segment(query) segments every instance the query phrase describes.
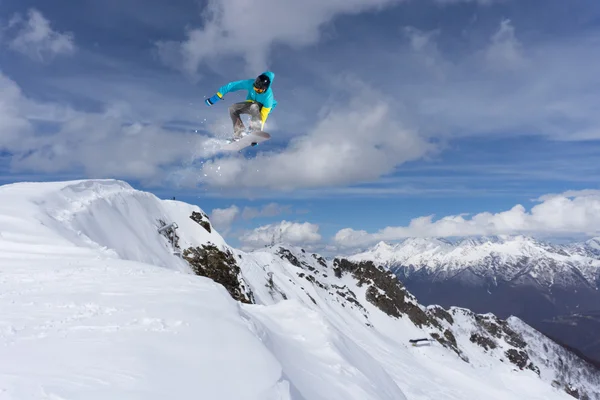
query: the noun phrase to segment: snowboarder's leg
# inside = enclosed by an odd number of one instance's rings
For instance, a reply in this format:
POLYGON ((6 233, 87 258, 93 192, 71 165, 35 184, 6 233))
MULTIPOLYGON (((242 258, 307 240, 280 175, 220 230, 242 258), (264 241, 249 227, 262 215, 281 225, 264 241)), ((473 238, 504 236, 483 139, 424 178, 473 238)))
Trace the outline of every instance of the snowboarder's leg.
POLYGON ((250 131, 252 132, 256 131, 260 131, 262 127, 261 114, 261 110, 262 106, 258 103, 252 103, 252 104, 249 108, 248 113, 251 117, 250 126, 250 131))
POLYGON ((235 103, 229 107, 230 115, 233 123, 234 135, 235 138, 240 138, 245 129, 245 127, 240 116, 243 114, 247 114, 251 116, 250 127, 250 131, 260 131, 262 127, 261 112, 262 105, 257 102, 246 101, 246 102, 235 103))
POLYGON ((248 110, 253 103, 245 102, 236 103, 232 104, 229 108, 230 115, 233 125, 234 134, 234 138, 240 138, 245 129, 245 127, 241 119, 241 114, 248 114, 248 110))

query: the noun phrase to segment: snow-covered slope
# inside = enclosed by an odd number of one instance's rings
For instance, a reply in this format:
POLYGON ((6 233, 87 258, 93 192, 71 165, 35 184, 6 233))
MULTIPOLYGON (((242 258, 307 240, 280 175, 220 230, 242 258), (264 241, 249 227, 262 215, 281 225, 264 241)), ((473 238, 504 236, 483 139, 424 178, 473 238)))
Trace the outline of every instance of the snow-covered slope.
POLYGON ((582 245, 559 246, 541 242, 530 237, 518 236, 504 236, 473 239, 467 239, 454 243, 440 239, 418 238, 411 238, 393 246, 382 242, 365 252, 354 255, 348 258, 355 261, 370 260, 389 267, 403 266, 407 275, 420 271, 433 276, 438 280, 448 279, 468 269, 473 274, 481 278, 501 279, 508 282, 523 283, 534 282, 542 286, 556 286, 566 288, 582 285, 596 286, 600 276, 600 258, 594 257, 592 251, 600 247, 600 242, 592 240, 582 245))
POLYGON ((0 348, 0 399, 134 399, 319 399, 570 399, 563 387, 568 383, 597 399, 599 382, 582 375, 574 383, 559 379, 555 388, 550 382, 557 377, 549 366, 542 375, 526 345, 503 323, 487 322, 463 309, 422 308, 392 275, 368 263, 357 264, 342 260, 328 261, 297 248, 277 246, 249 254, 230 248, 213 228, 201 208, 174 201, 164 201, 113 179, 55 183, 24 183, 0 187, 0 348), (430 337, 425 346, 410 347, 408 339, 430 337), (157 229, 174 221, 179 228, 159 234, 157 229), (194 275, 192 271, 215 278, 223 284, 194 275), (493 341, 496 350, 485 349, 493 341))
POLYGON ((177 201, 161 200, 149 193, 135 190, 125 182, 110 180, 95 180, 52 183, 24 183, 0 186, 0 252, 9 253, 48 256, 48 252, 56 252, 56 257, 62 258, 65 253, 77 255, 94 255, 98 257, 131 260, 181 270, 190 270, 186 263, 173 257, 173 250, 165 236, 157 235, 157 231, 162 225, 178 221, 179 246, 184 248, 210 242, 220 247, 226 246, 222 237, 214 230, 209 233, 189 217, 194 212, 203 212, 197 207, 177 201))
POLYGON ((600 259, 600 237, 596 237, 586 241, 584 243, 580 243, 574 244, 567 246, 569 252, 576 254, 582 255, 593 258, 600 259))

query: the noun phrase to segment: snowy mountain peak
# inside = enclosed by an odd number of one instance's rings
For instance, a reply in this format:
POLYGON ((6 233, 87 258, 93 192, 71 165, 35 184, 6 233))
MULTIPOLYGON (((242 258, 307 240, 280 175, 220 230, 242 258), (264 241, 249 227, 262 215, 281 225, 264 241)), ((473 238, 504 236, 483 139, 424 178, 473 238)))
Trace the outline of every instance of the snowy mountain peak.
POLYGON ((409 238, 405 239, 402 243, 403 246, 412 246, 418 248, 430 248, 440 246, 445 246, 451 243, 441 238, 430 238, 418 237, 416 238, 409 238))
POLYGON ((373 248, 373 250, 376 251, 382 252, 391 251, 393 248, 393 246, 384 241, 379 241, 373 248))
POLYGON ((384 249, 377 246, 365 252, 350 256, 351 261, 370 260, 391 268, 409 268, 413 272, 422 270, 437 274, 441 272, 450 276, 467 269, 481 277, 511 281, 515 279, 523 279, 525 275, 543 285, 563 284, 568 285, 579 278, 573 275, 583 276, 588 284, 594 285, 600 273, 600 259, 592 255, 596 240, 589 241, 585 250, 571 246, 562 246, 541 242, 528 236, 497 236, 493 237, 469 238, 453 243, 443 240, 418 238, 408 239, 397 245, 384 249))
POLYGON ((586 241, 586 246, 587 246, 591 249, 600 252, 600 237, 596 237, 586 241))

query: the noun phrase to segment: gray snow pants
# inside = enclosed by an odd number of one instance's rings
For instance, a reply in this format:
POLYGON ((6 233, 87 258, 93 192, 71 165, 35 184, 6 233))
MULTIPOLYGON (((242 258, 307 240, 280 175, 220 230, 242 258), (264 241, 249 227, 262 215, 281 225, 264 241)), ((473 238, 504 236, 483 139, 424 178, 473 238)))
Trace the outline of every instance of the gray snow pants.
POLYGON ((262 105, 260 103, 251 101, 240 102, 232 104, 229 108, 230 116, 233 123, 234 137, 240 138, 245 129, 245 127, 241 119, 241 114, 247 114, 251 116, 250 127, 250 131, 260 131, 262 123, 261 114, 262 105))

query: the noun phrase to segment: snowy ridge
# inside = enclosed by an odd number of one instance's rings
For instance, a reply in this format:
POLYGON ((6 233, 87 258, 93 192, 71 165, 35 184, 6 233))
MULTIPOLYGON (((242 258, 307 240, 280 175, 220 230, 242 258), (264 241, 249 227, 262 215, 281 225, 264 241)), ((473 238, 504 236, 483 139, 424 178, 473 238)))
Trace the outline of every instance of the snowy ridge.
MULTIPOLYGON (((585 362, 583 362, 577 357, 531 327, 518 318, 510 317, 507 321, 511 328, 520 334, 527 343, 530 349, 529 353, 534 361, 540 368, 541 376, 548 380, 550 380, 556 385, 558 381, 569 382, 584 382, 584 387, 588 383, 596 383, 596 386, 589 386, 585 387, 585 392, 590 393, 598 391, 599 379, 600 373, 596 370, 590 370, 585 362)), ((581 390, 574 386, 570 386, 570 390, 574 397, 583 397, 581 390)))
POLYGON ((0 196, 3 200, 0 207, 3 236, 2 251, 18 250, 20 252, 35 253, 35 247, 43 248, 45 258, 49 249, 36 243, 60 244, 61 248, 67 247, 70 251, 98 256, 129 260, 189 271, 187 264, 172 257, 173 250, 164 237, 156 234, 161 220, 167 223, 175 221, 179 224, 180 247, 187 247, 210 242, 220 247, 226 247, 225 241, 216 231, 208 232, 188 217, 194 212, 203 212, 199 207, 176 201, 161 200, 152 194, 135 190, 125 182, 110 180, 88 180, 82 181, 36 184, 31 182, 0 186, 0 196), (13 209, 18 203, 18 213, 13 209))
POLYGON ((591 240, 581 245, 560 246, 541 242, 529 237, 519 236, 500 236, 463 240, 456 243, 438 239, 414 238, 395 245, 380 243, 371 249, 348 258, 355 261, 371 260, 387 267, 404 267, 408 274, 419 271, 436 276, 438 280, 447 279, 466 269, 481 277, 500 279, 506 281, 525 281, 529 278, 543 286, 559 285, 566 288, 583 284, 595 287, 600 277, 600 257, 596 257, 594 251, 600 248, 599 240, 591 240))
POLYGON ((25 183, 0 187, 0 309, 7 310, 0 321, 0 397, 11 399, 42 398, 131 399, 187 398, 269 400, 356 399, 569 399, 564 386, 569 383, 593 399, 600 399, 599 384, 585 374, 570 383, 550 374, 540 375, 533 357, 509 328, 499 322, 484 324, 479 316, 423 306, 388 272, 369 263, 359 264, 341 260, 330 261, 290 246, 275 246, 251 253, 231 249, 213 229, 200 208, 178 202, 161 200, 117 180, 95 180, 59 183, 25 183), (195 275, 186 260, 176 256, 168 239, 156 231, 163 223, 177 222, 177 243, 186 258, 191 248, 198 248, 207 269, 213 263, 220 269, 224 259, 240 277, 221 284, 195 275), (228 289, 244 281, 255 304, 244 304, 233 300, 228 289), (408 340, 423 337, 432 339, 423 346, 412 347, 408 340), (494 341, 497 347, 493 352, 481 346, 494 341))

